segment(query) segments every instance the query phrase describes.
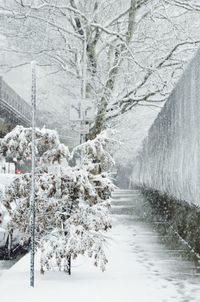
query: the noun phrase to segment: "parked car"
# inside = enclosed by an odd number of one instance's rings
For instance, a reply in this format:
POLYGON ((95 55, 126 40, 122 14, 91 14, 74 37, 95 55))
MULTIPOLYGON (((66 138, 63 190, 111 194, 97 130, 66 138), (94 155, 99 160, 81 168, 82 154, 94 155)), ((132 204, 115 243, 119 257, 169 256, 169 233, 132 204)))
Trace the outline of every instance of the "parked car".
POLYGON ((2 203, 2 200, 5 192, 6 186, 10 184, 15 177, 17 177, 16 173, 12 175, 11 174, 5 175, 7 174, 0 174, 0 260, 4 260, 9 259, 16 256, 17 254, 25 252, 25 248, 21 246, 20 242, 23 235, 17 230, 14 230, 9 228, 10 216, 7 209, 5 207, 2 203))
MULTIPOLYGON (((0 259, 5 259, 10 258, 11 244, 11 235, 8 229, 9 214, 5 207, 0 203, 0 259)), ((2 193, 1 196, 2 198, 2 193)))

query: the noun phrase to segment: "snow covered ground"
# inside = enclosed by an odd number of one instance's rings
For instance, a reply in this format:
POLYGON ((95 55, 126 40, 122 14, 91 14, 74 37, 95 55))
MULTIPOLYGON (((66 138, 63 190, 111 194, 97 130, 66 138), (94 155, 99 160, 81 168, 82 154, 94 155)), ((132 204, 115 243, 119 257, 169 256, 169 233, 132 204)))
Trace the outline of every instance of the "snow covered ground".
POLYGON ((200 300, 199 275, 197 274, 190 277, 189 268, 193 264, 190 262, 185 262, 175 257, 171 257, 159 240, 159 236, 146 224, 141 224, 135 214, 134 206, 140 196, 136 190, 135 192, 125 194, 122 192, 115 192, 113 202, 113 217, 114 227, 109 235, 110 239, 107 248, 107 253, 109 260, 106 272, 102 273, 92 265, 91 261, 83 257, 73 262, 72 275, 70 276, 60 272, 49 272, 44 275, 40 275, 39 271, 38 258, 36 262, 37 269, 36 272, 35 289, 29 288, 29 254, 23 258, 8 271, 3 271, 0 275, 0 293, 6 302, 45 301, 49 302, 62 301, 70 301, 77 302, 81 301, 106 302, 116 302, 120 301, 129 302, 187 302, 200 300), (187 265, 187 274, 184 273, 187 265), (182 270, 178 265, 183 266, 182 270))

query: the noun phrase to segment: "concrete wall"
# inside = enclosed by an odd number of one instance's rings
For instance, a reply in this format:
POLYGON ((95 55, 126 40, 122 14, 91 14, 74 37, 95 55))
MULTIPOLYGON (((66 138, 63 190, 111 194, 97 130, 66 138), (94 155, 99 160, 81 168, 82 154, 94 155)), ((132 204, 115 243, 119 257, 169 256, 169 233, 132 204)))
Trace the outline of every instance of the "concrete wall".
POLYGON ((139 156, 137 157, 132 174, 132 183, 150 188, 165 193, 177 199, 200 205, 200 50, 190 64, 170 96, 168 100, 149 131, 148 136, 144 142, 143 149, 139 156))

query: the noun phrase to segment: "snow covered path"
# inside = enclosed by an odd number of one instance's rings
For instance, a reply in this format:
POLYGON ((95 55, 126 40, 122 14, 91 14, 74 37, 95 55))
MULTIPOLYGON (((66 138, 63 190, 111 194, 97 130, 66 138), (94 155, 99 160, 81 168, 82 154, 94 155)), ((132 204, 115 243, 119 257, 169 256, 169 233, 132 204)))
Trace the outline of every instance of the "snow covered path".
POLYGON ((5 270, 0 277, 0 287, 1 297, 5 298, 7 302, 43 301, 48 302, 62 301, 113 302, 181 302, 200 301, 200 277, 196 268, 193 262, 180 259, 180 252, 176 250, 166 248, 162 241, 165 236, 161 236, 153 229, 152 225, 142 221, 138 216, 136 207, 142 198, 139 192, 117 191, 113 194, 113 214, 114 226, 112 231, 109 235, 110 239, 107 249, 107 253, 109 260, 106 272, 102 273, 92 265, 91 261, 86 258, 81 258, 73 262, 72 276, 68 276, 63 273, 58 273, 48 272, 43 276, 39 274, 39 266, 37 266, 35 289, 29 288, 29 254, 23 258, 7 272, 5 270))
MULTIPOLYGON (((140 219, 149 215, 149 210, 143 196, 138 190, 134 191, 116 191, 113 195, 113 203, 112 208, 115 219, 119 224, 117 228, 121 225, 122 228, 126 229, 127 238, 120 239, 121 243, 126 243, 129 247, 131 251, 131 259, 135 268, 131 271, 133 283, 133 293, 137 287, 134 281, 139 282, 141 292, 136 295, 135 301, 156 301, 169 302, 173 301, 180 302, 200 301, 200 264, 197 259, 187 260, 185 256, 186 250, 178 241, 177 237, 173 238, 168 233, 158 232, 158 229, 163 226, 157 226, 156 223, 148 222, 146 218, 140 219)), ((190 255, 190 258, 194 258, 194 255, 190 255)), ((114 236, 116 237, 116 232, 114 236)))

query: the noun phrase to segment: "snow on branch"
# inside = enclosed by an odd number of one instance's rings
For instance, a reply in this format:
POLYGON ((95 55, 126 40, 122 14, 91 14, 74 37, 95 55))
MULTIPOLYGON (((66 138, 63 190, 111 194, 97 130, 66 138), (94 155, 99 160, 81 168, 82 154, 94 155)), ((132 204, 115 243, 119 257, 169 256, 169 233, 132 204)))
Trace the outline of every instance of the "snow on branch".
POLYGON ((95 170, 95 167, 99 165, 99 163, 101 167, 101 171, 107 170, 111 167, 115 165, 115 164, 114 160, 110 154, 106 149, 107 145, 114 142, 110 135, 109 130, 104 130, 106 131, 103 131, 92 140, 89 140, 82 144, 74 148, 71 154, 71 160, 74 160, 78 155, 78 157, 82 157, 82 165, 88 166, 89 171, 90 170, 95 170))

